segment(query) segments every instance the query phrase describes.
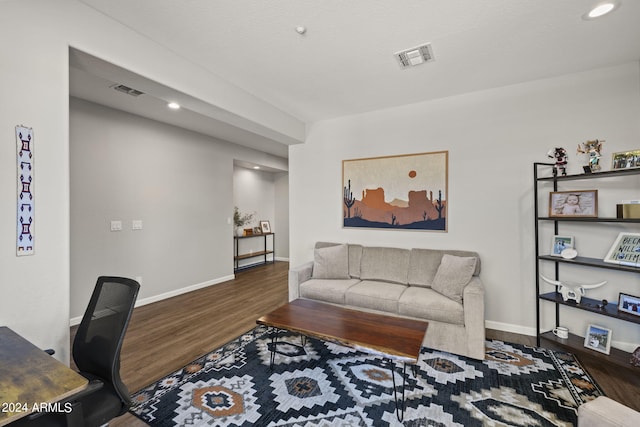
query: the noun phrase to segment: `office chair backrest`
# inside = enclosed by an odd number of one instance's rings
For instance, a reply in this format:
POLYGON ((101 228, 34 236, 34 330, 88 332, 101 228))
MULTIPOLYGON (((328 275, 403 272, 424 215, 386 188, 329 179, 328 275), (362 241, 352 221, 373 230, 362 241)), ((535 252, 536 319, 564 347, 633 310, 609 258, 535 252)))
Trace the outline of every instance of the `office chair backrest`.
POLYGON ((125 278, 101 276, 98 280, 73 342, 73 358, 80 372, 84 372, 98 376, 104 380, 112 383, 123 402, 129 402, 129 392, 120 377, 120 352, 125 334, 134 306, 140 285, 134 280, 125 278))

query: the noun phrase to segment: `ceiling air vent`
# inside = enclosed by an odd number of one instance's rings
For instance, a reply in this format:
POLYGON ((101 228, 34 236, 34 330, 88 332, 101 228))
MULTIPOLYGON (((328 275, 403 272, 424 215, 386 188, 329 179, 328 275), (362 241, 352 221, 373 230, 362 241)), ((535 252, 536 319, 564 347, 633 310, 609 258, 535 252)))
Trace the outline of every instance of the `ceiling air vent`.
POLYGON ((121 84, 116 84, 118 85, 110 86, 115 90, 136 97, 141 95, 145 93, 137 90, 121 84))
POLYGON ((400 64, 401 68, 407 68, 433 61, 434 59, 432 48, 430 44, 426 44, 424 45, 405 50, 400 52, 396 52, 395 55, 400 64))

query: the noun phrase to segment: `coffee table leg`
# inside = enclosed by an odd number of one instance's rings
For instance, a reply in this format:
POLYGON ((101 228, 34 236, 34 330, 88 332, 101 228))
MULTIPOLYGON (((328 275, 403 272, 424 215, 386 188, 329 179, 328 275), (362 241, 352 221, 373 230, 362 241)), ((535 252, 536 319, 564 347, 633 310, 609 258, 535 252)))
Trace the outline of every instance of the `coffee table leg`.
POLYGON ((271 342, 270 366, 270 369, 273 369, 273 365, 275 361, 275 358, 277 341, 279 333, 279 329, 278 328, 274 328, 274 332, 272 333, 271 342))
POLYGON ((403 375, 402 392, 402 398, 400 402, 398 400, 398 393, 396 388, 395 375, 395 364, 392 359, 387 359, 390 364, 391 373, 393 382, 394 396, 396 410, 396 414, 399 421, 402 422, 404 417, 404 413, 406 404, 405 396, 406 376, 406 363, 403 363, 403 370, 402 377, 403 375))

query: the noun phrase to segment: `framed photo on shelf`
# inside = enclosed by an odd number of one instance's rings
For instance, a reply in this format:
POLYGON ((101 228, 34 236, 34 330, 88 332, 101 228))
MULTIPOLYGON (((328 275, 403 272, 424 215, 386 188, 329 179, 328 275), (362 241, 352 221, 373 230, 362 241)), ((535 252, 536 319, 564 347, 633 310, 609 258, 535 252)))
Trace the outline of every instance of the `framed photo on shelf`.
POLYGON ((562 252, 566 249, 572 249, 574 246, 574 237, 570 236, 554 235, 552 239, 552 243, 550 255, 553 256, 558 256, 558 257, 562 256, 562 252))
POLYGON ((640 149, 636 150, 629 150, 631 151, 613 153, 612 158, 612 170, 623 169, 627 169, 640 167, 640 149))
POLYGON ((640 297, 635 296, 627 294, 621 292, 619 295, 618 310, 624 312, 638 316, 640 316, 640 297))
POLYGON ((609 250, 604 260, 604 262, 630 266, 640 267, 640 233, 634 233, 620 232, 614 243, 609 250))
POLYGON ((253 229, 253 233, 254 235, 258 235, 262 234, 262 229, 259 227, 254 227, 253 229))
POLYGON ((612 330, 598 325, 589 324, 586 332, 585 337, 584 346, 593 350, 606 354, 610 353, 611 340, 612 330))
POLYGON ((569 191, 551 192, 549 202, 549 217, 597 217, 598 209, 598 190, 578 190, 576 191, 569 191))
POLYGON ((271 230, 269 221, 265 220, 261 220, 260 222, 260 226, 262 233, 271 233, 271 230))

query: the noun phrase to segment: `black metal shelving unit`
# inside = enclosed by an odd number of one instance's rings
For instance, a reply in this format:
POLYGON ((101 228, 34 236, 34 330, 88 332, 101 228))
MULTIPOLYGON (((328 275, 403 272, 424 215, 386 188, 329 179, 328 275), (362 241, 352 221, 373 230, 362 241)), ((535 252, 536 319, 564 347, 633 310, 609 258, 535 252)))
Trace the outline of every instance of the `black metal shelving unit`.
POLYGON ((640 274, 640 268, 636 267, 607 263, 601 259, 579 256, 573 259, 566 259, 540 253, 540 222, 552 222, 554 234, 558 236, 560 223, 603 223, 640 224, 640 219, 627 219, 602 217, 592 218, 559 217, 539 216, 539 183, 551 182, 553 191, 558 191, 558 185, 566 181, 600 179, 629 176, 640 175, 640 168, 617 170, 587 174, 581 174, 562 176, 555 175, 539 177, 539 169, 543 167, 547 174, 553 170, 554 163, 534 163, 533 171, 534 185, 535 234, 536 314, 537 345, 541 346, 541 340, 579 354, 611 363, 631 370, 636 374, 640 373, 640 368, 635 367, 629 363, 631 354, 612 347, 609 355, 586 350, 583 345, 584 338, 570 333, 569 339, 559 339, 550 331, 541 331, 541 303, 547 302, 555 305, 555 325, 560 326, 560 307, 564 306, 618 319, 640 325, 640 316, 633 315, 618 311, 616 302, 611 302, 603 307, 601 301, 583 297, 579 304, 574 301, 564 301, 561 295, 557 290, 553 292, 540 294, 540 268, 541 262, 550 262, 554 263, 555 280, 560 280, 560 266, 564 264, 614 270, 640 274))

